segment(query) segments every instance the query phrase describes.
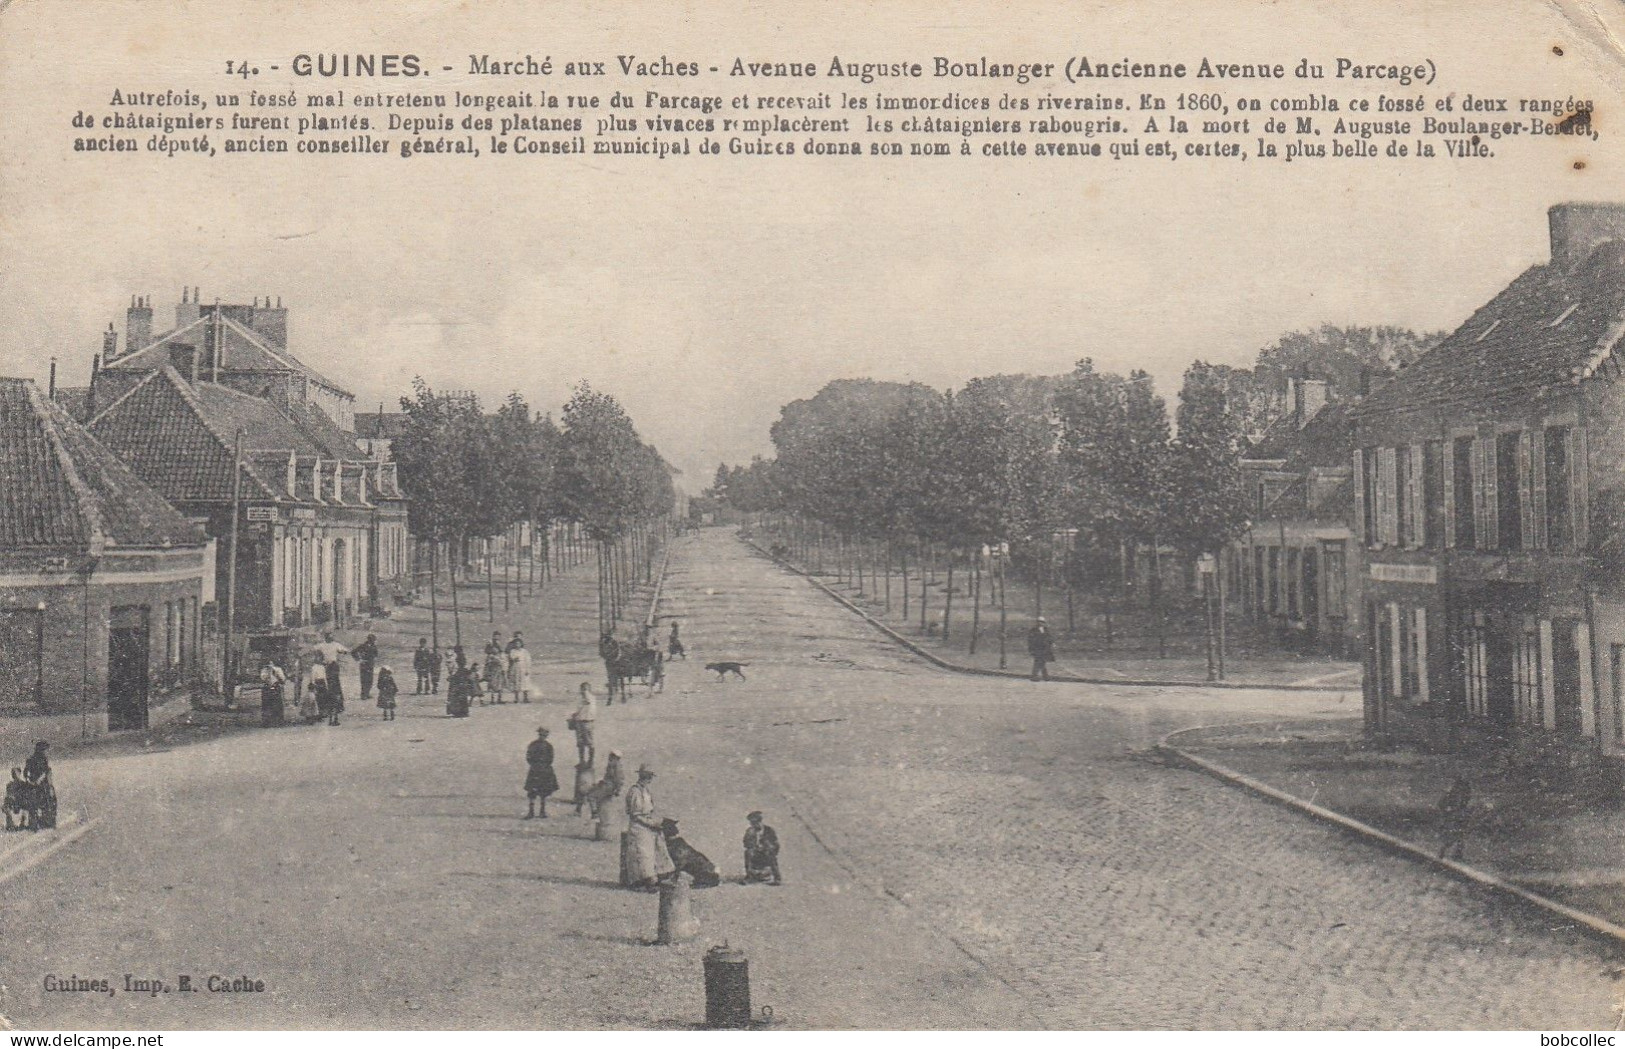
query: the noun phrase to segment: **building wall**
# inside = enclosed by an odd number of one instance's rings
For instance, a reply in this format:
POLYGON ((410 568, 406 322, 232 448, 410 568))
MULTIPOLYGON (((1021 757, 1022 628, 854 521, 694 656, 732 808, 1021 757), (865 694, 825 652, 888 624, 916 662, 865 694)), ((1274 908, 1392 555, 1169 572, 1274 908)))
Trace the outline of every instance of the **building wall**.
POLYGON ((1587 557, 1611 527, 1590 510, 1622 460, 1618 453, 1597 454, 1610 440, 1574 387, 1555 387, 1543 398, 1503 409, 1400 415, 1361 423, 1356 457, 1358 529, 1369 556, 1367 599, 1361 622, 1366 663, 1368 727, 1383 735, 1454 736, 1458 726, 1493 734, 1536 749, 1579 751, 1617 750, 1609 702, 1598 703, 1613 683, 1603 680, 1618 625, 1597 613, 1596 581, 1588 582, 1587 557), (1442 462, 1429 491, 1423 442, 1438 441, 1442 462))
MULTIPOLYGON (((107 731, 108 632, 114 608, 133 606, 148 609, 149 721, 158 723, 190 708, 187 675, 202 667, 200 618, 204 556, 197 547, 171 551, 105 555, 95 562, 82 555, 50 561, 16 554, 0 559, 0 614, 22 612, 38 617, 42 654, 32 698, 0 694, 0 717, 36 726, 26 731, 63 735, 100 734, 107 731)), ((12 682, 16 681, 16 660, 8 659, 12 682)))
POLYGON ((1364 566, 1363 551, 1346 524, 1308 520, 1277 520, 1256 524, 1232 546, 1231 587, 1244 614, 1284 637, 1300 639, 1303 644, 1336 654, 1351 655, 1356 651, 1364 566))

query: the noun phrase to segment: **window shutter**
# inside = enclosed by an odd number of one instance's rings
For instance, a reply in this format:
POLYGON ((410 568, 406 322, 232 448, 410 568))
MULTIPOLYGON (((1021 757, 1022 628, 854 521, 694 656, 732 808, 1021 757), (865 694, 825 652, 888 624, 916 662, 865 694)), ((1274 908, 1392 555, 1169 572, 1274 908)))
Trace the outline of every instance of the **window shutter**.
POLYGON ((1530 485, 1532 496, 1529 504, 1532 527, 1525 530, 1526 544, 1532 549, 1545 549, 1550 545, 1547 533, 1546 476, 1546 446, 1547 432, 1543 429, 1529 432, 1528 436, 1530 445, 1530 485))
POLYGON ((1583 427, 1575 426, 1570 429, 1567 444, 1569 472, 1572 527, 1576 552, 1585 552, 1589 545, 1589 501, 1588 497, 1589 473, 1589 462, 1587 456, 1587 434, 1583 427))
POLYGON ((1442 443, 1442 451, 1441 478, 1443 511, 1442 516, 1444 533, 1441 546, 1452 549, 1455 545, 1455 517, 1457 510, 1455 503, 1455 463, 1454 440, 1447 438, 1442 443))
POLYGON ((1528 549, 1533 548, 1535 544, 1533 512, 1533 502, 1532 479, 1533 473, 1532 432, 1526 429, 1518 433, 1518 446, 1517 479, 1519 494, 1520 526, 1523 548, 1528 549))
POLYGON ((1383 448, 1378 451, 1380 468, 1379 485, 1379 502, 1381 510, 1379 525, 1381 542, 1389 546, 1396 545, 1398 528, 1396 491, 1397 487, 1397 450, 1393 448, 1383 448))
POLYGON ((1419 548, 1426 545, 1426 509, 1423 504, 1425 460, 1424 445, 1416 444, 1403 451, 1410 456, 1407 501, 1410 519, 1407 530, 1412 539, 1411 546, 1419 548))
POLYGON ((1369 545, 1373 537, 1366 534, 1365 523, 1366 519, 1365 496, 1365 463, 1363 450, 1357 448, 1353 453, 1354 513, 1354 527, 1361 543, 1369 545))
POLYGON ((1497 513, 1498 509, 1495 440, 1494 435, 1479 437, 1475 443, 1475 493, 1478 510, 1478 548, 1491 550, 1496 549, 1499 543, 1497 513))

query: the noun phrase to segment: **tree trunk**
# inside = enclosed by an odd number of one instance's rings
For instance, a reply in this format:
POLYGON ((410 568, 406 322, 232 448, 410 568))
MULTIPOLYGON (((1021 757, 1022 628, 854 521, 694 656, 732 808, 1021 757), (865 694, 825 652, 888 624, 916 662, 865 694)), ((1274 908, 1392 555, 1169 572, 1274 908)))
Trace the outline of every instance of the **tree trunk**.
POLYGON ((953 547, 946 547, 947 565, 945 588, 945 600, 942 633, 942 638, 945 643, 950 639, 953 594, 954 569, 955 567, 953 547))
POLYGON ((884 586, 884 604, 885 614, 890 615, 892 608, 891 586, 892 570, 892 545, 889 538, 885 545, 884 586))
MULTIPOLYGON (((453 602, 454 629, 455 645, 461 647, 460 610, 460 600, 457 590, 457 579, 456 564, 451 565, 450 580, 451 594, 453 602)), ((457 548, 460 560, 462 553, 462 539, 458 540, 457 548)))
POLYGON ((495 549, 489 538, 484 540, 486 553, 488 613, 489 621, 494 623, 494 579, 496 567, 495 549))
POLYGON ((1151 581, 1149 592, 1158 649, 1158 658, 1166 658, 1166 639, 1162 613, 1161 598, 1162 581, 1160 573, 1160 551, 1157 537, 1153 536, 1151 548, 1151 581))
POLYGON ((899 552, 902 592, 902 614, 905 622, 910 618, 910 611, 909 580, 907 558, 907 545, 905 542, 899 552))
POLYGON ((971 655, 975 654, 977 647, 979 633, 982 568, 980 550, 973 551, 972 582, 971 586, 972 600, 972 616, 971 633, 968 650, 971 655))
POLYGON ((930 577, 929 543, 922 546, 920 578, 921 582, 920 601, 920 631, 922 635, 926 634, 928 625, 928 585, 930 577))
POLYGON ((999 602, 999 669, 1007 669, 1007 596, 1006 567, 1007 557, 1001 556, 999 562, 996 583, 999 602))
POLYGON ((431 611, 431 639, 435 651, 439 652, 437 586, 439 551, 439 540, 431 540, 431 562, 430 585, 431 611))

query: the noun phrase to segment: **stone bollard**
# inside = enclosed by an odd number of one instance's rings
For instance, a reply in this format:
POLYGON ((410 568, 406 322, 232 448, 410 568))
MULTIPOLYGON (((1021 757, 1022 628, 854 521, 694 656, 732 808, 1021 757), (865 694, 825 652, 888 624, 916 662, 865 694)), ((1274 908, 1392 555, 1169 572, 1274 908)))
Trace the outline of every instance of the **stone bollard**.
POLYGON ((679 873, 659 883, 658 929, 655 944, 667 945, 681 943, 695 938, 700 932, 699 924, 693 913, 691 904, 690 879, 686 873, 679 873))
POLYGON ((748 962, 743 953, 724 944, 713 947, 704 955, 703 964, 706 995, 706 1027, 714 1029, 725 1028, 745 1028, 751 1025, 751 1011, 748 962))
POLYGON ((577 764, 576 771, 573 801, 580 802, 596 784, 596 774, 592 764, 577 764))
POLYGON ((598 808, 598 813, 595 823, 595 839, 599 841, 610 841, 615 840, 621 825, 617 812, 616 799, 611 798, 600 804, 598 808))

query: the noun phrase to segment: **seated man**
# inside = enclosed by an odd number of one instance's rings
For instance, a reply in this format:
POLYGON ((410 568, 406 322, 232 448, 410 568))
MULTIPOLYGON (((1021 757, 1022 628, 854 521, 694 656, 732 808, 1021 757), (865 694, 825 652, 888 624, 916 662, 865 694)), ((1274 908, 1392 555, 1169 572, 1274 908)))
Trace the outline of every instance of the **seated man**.
POLYGON ((679 826, 676 820, 668 818, 663 821, 662 831, 666 841, 667 850, 677 871, 689 874, 695 888, 715 887, 720 884, 721 877, 718 868, 702 853, 690 846, 679 834, 679 826))
POLYGON ((754 811, 747 815, 749 826, 744 836, 744 863, 747 882, 767 881, 774 885, 783 884, 778 862, 779 843, 774 829, 764 823, 763 813, 754 811))
POLYGON ((28 829, 30 813, 34 806, 33 791, 29 784, 23 780, 21 767, 13 767, 11 771, 11 780, 7 783, 4 798, 5 827, 7 831, 24 829, 28 829))

